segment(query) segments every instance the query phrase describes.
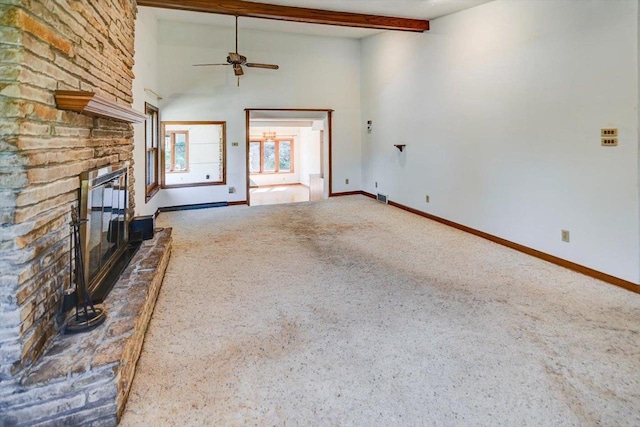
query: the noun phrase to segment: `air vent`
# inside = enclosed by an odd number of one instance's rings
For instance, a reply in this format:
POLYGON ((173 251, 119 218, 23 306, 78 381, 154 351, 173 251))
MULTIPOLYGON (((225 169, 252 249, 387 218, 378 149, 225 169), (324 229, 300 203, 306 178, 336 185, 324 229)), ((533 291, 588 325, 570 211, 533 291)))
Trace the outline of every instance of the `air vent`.
POLYGON ((382 193, 377 193, 377 195, 376 199, 381 202, 387 204, 388 202, 388 195, 380 194, 382 193))

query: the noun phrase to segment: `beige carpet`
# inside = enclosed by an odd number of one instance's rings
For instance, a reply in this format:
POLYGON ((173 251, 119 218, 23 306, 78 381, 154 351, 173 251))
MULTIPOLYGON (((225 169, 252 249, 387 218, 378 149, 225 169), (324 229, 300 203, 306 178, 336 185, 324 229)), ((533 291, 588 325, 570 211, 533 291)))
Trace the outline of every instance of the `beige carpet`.
POLYGON ((640 426, 640 296, 360 196, 335 198, 321 203, 250 207, 243 206, 161 214, 157 225, 174 227, 174 251, 147 336, 122 426, 223 426, 227 425, 358 426, 498 426, 640 426))

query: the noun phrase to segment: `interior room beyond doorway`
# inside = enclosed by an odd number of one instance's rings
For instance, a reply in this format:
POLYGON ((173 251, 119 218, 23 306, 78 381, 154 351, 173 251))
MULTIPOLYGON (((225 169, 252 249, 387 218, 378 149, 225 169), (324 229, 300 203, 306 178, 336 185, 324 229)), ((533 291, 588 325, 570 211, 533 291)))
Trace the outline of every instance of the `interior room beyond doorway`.
POLYGON ((282 111, 257 112, 252 111, 249 118, 247 159, 248 169, 248 197, 250 206, 291 203, 323 200, 325 196, 324 170, 325 144, 328 112, 282 111))

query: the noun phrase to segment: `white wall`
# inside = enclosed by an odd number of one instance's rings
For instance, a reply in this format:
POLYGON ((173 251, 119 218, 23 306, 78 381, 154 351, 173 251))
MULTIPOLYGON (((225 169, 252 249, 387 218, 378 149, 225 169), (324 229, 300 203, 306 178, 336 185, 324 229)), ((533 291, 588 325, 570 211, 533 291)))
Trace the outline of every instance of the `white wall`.
POLYGON ((320 149, 320 131, 315 131, 310 127, 307 128, 300 128, 300 134, 301 144, 299 166, 300 164, 300 182, 309 187, 309 174, 321 174, 320 149))
POLYGON ((162 120, 218 120, 227 122, 227 186, 213 186, 162 190, 158 196, 160 206, 166 206, 223 201, 246 201, 245 108, 334 108, 333 146, 334 192, 357 190, 361 189, 360 80, 360 45, 358 40, 264 32, 243 29, 241 18, 239 50, 249 61, 280 64, 279 71, 245 68, 245 74, 241 79, 241 86, 237 88, 231 67, 192 67, 192 64, 224 62, 227 55, 234 47, 234 31, 232 27, 219 27, 160 21, 158 55, 159 89, 164 97, 160 106, 162 120), (350 177, 350 185, 344 185, 344 176, 350 177), (227 187, 234 187, 236 192, 230 195, 227 187), (237 147, 232 146, 232 142, 239 142, 237 147))
POLYGON ((387 192, 391 200, 636 283, 640 283, 638 172, 638 1, 502 1, 495 1, 433 21, 429 33, 421 34, 389 32, 362 41, 362 80, 363 190, 387 192), (618 127, 620 145, 616 148, 599 146, 602 127, 618 127), (571 243, 561 242, 561 228, 571 231, 571 243), (406 152, 400 154, 392 144, 406 143, 406 152), (364 123, 373 119, 373 132, 367 135, 364 123), (432 201, 425 203, 427 193, 432 201))
MULTIPOLYGON (((157 21, 154 15, 147 9, 139 7, 135 25, 135 62, 133 70, 135 76, 132 87, 133 97, 133 108, 144 114, 146 102, 158 107, 159 103, 157 97, 150 92, 143 90, 149 88, 154 91, 158 92, 157 71, 157 21)), ((133 164, 135 183, 135 209, 136 215, 147 215, 155 213, 158 207, 158 194, 149 201, 145 203, 145 123, 134 124, 134 166, 133 164)))

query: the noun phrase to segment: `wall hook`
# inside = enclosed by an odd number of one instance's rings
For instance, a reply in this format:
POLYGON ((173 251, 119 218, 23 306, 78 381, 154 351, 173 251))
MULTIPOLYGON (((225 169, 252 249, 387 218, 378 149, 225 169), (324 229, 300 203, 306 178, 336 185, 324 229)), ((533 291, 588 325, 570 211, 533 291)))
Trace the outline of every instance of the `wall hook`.
POLYGON ((394 145, 400 152, 404 152, 403 151, 406 146, 406 144, 394 144, 394 145))

